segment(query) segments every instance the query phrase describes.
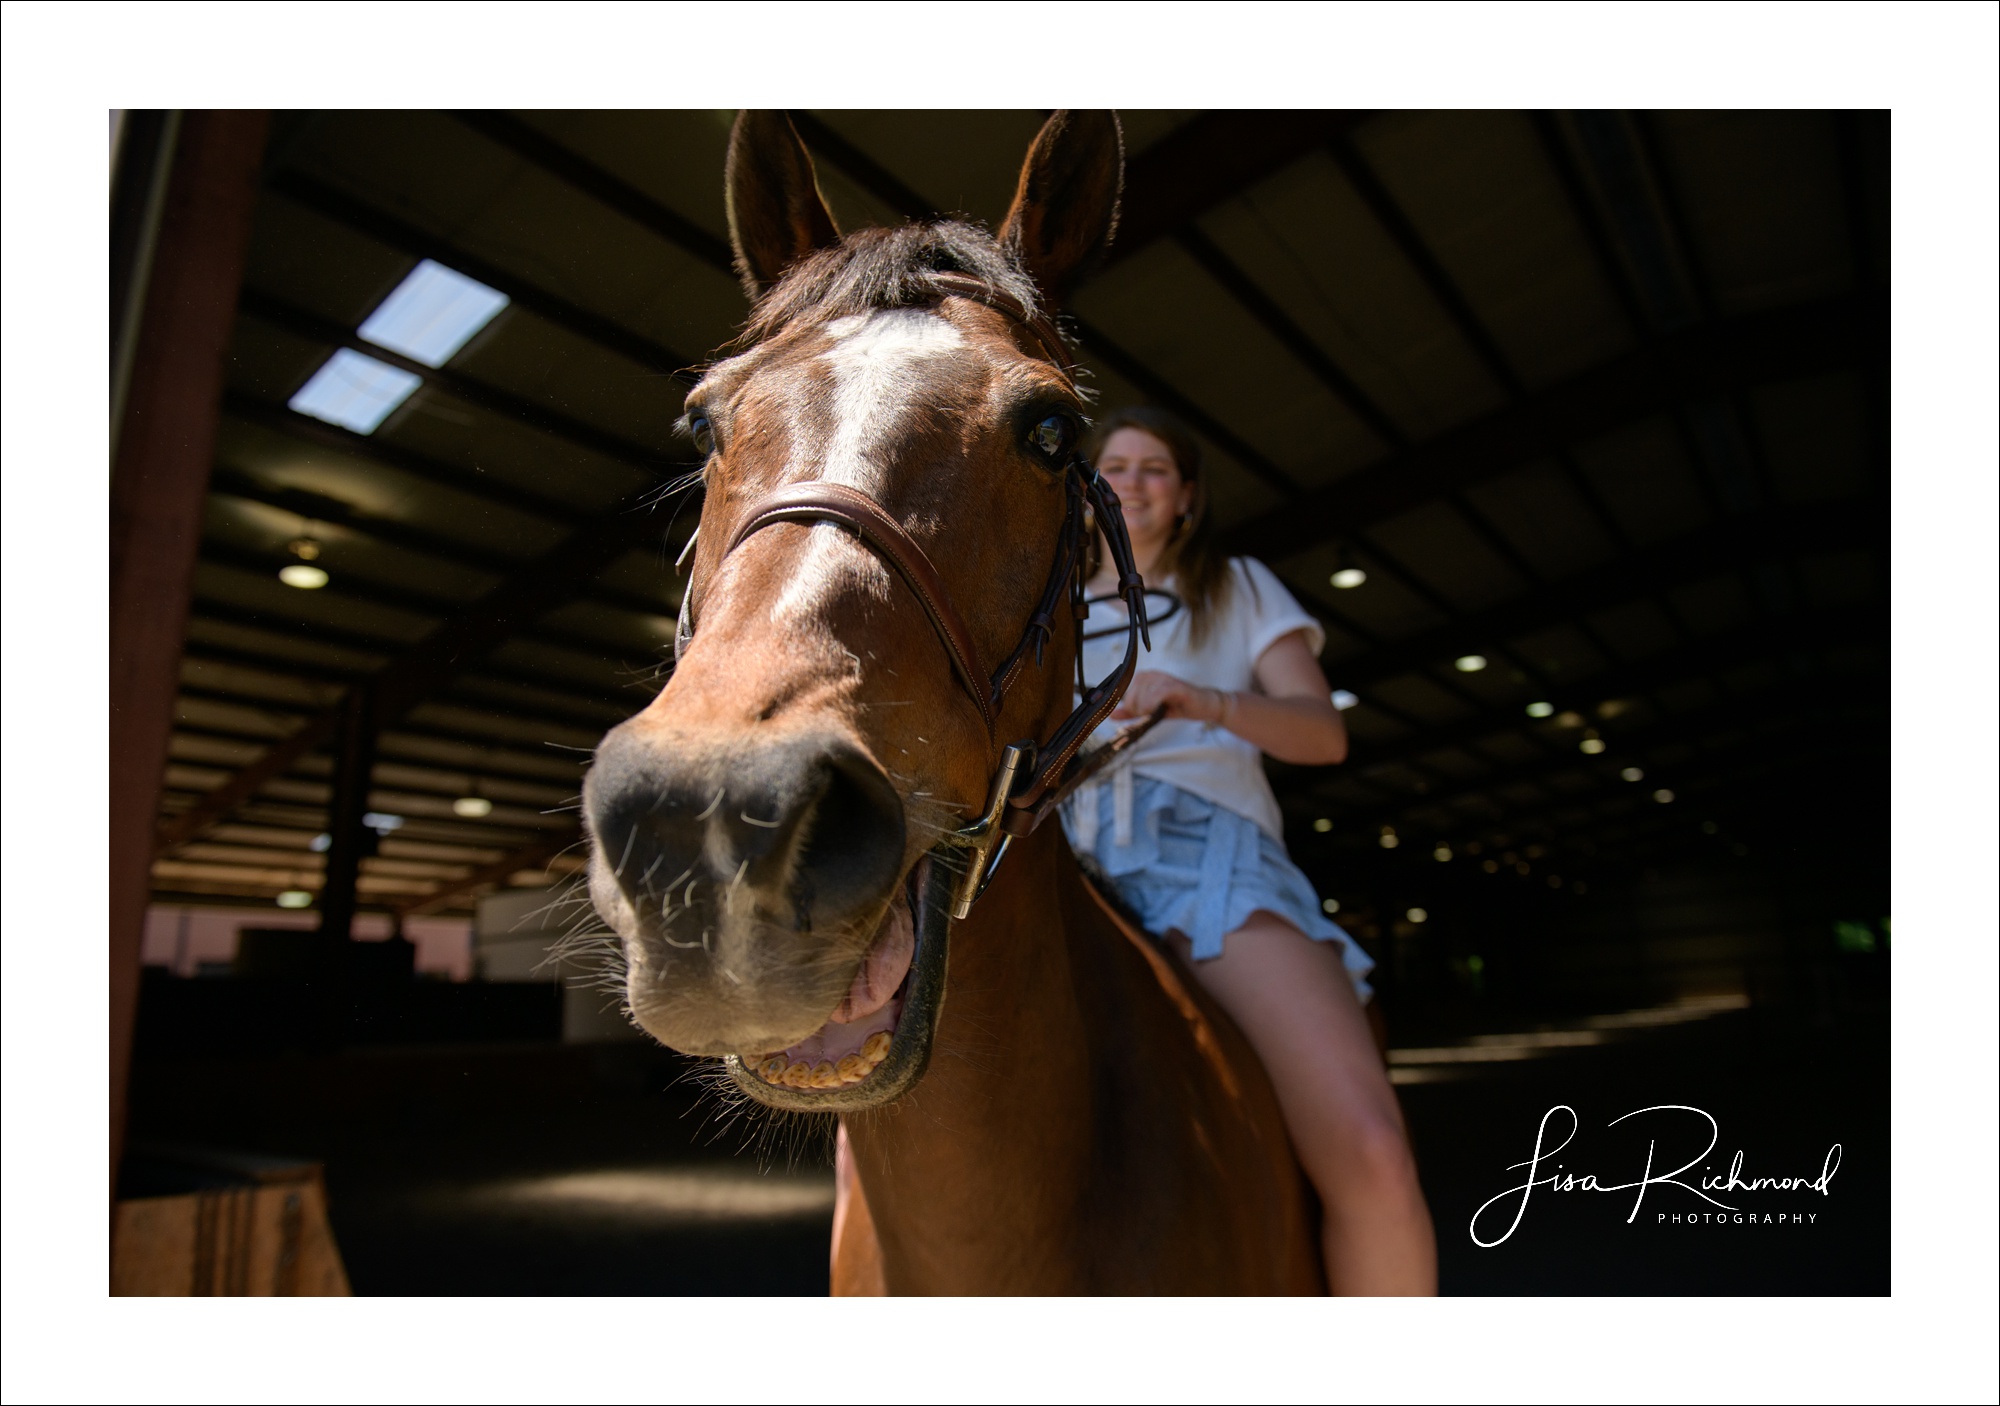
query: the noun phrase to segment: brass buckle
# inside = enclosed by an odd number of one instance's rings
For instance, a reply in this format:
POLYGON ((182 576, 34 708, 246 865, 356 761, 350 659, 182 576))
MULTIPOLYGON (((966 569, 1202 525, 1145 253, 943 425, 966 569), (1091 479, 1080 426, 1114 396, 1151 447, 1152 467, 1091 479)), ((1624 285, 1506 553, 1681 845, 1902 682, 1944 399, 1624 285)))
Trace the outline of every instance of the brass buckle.
POLYGON ((951 833, 944 842, 967 851, 967 861, 951 900, 951 916, 956 920, 964 920, 987 887, 1011 843, 1012 836, 1003 832, 1000 825, 1008 802, 1021 775, 1032 767, 1037 745, 1031 740, 1008 744, 994 778, 986 809, 981 819, 973 825, 951 833))

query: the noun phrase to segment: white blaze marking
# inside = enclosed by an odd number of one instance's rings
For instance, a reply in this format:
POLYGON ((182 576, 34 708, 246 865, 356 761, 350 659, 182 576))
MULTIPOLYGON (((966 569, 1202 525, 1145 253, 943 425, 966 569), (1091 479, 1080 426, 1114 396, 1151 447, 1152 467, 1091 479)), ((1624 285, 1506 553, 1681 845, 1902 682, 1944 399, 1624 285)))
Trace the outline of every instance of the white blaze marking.
MULTIPOLYGON (((926 363, 956 353, 968 344, 957 328, 931 310, 898 307, 845 316, 828 323, 825 330, 832 344, 818 358, 832 371, 834 424, 813 477, 879 495, 877 449, 892 438, 898 419, 910 403, 919 378, 916 373, 926 363)), ((773 621, 808 613, 839 570, 868 570, 872 559, 830 533, 817 533, 772 607, 773 621)))
POLYGON ((833 344, 820 358, 833 372, 835 426, 825 450, 819 477, 866 491, 880 491, 871 474, 878 467, 872 453, 889 436, 916 380, 915 372, 923 363, 952 354, 967 344, 957 328, 932 311, 900 307, 844 317, 826 325, 833 344))

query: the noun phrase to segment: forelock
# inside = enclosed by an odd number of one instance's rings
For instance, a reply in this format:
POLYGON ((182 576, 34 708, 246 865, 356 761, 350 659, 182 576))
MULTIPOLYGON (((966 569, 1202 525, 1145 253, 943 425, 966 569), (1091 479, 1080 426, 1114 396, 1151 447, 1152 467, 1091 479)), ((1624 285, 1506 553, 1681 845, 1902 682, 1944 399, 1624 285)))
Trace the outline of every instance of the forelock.
POLYGON ((798 263, 756 303, 738 345, 755 345, 784 330, 822 324, 841 317, 882 309, 929 305, 944 295, 934 277, 940 273, 958 273, 981 279, 1019 302, 1032 313, 1041 311, 1037 288, 999 243, 980 227, 954 220, 888 229, 866 228, 847 235, 839 245, 814 253, 798 263))

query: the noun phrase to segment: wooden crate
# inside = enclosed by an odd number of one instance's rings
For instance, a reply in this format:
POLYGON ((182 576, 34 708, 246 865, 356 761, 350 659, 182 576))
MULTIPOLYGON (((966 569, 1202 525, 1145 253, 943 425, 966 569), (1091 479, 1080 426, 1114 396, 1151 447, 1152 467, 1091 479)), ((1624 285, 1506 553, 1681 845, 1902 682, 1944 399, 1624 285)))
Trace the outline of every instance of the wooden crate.
POLYGON ((236 1184, 211 1187, 185 1194, 144 1197, 118 1201, 113 1220, 111 1290, 113 1296, 344 1296, 352 1292, 331 1229, 321 1168, 312 1162, 260 1166, 236 1184))

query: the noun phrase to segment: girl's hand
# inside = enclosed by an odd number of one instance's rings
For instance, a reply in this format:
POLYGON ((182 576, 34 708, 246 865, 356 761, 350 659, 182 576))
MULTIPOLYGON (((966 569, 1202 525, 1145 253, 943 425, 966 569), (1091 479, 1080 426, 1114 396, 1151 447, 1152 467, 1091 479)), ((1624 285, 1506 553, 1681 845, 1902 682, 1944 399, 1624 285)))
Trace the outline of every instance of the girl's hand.
POLYGON ((1169 674, 1156 671, 1141 671, 1136 674, 1118 706, 1110 716, 1114 719, 1129 719, 1147 716, 1163 705, 1168 719, 1188 719, 1211 724, 1220 723, 1227 714, 1229 696, 1222 691, 1193 684, 1169 674))

